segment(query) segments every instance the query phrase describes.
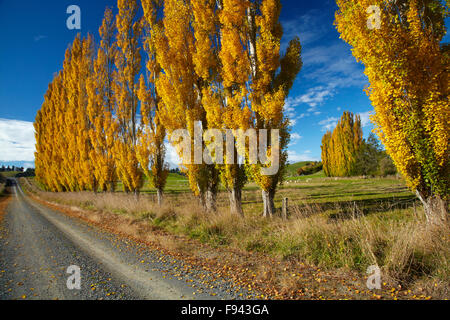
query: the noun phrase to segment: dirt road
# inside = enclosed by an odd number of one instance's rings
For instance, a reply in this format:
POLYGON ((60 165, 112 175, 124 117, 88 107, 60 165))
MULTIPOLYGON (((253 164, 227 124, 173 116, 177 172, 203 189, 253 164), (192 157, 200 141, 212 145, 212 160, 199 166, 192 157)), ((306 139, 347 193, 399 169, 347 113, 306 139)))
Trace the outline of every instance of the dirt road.
POLYGON ((44 206, 28 198, 17 183, 13 181, 13 198, 6 210, 6 214, 0 226, 0 299, 179 299, 238 299, 239 295, 228 279, 219 279, 203 270, 198 270, 162 253, 102 231, 44 206), (77 284, 77 267, 79 266, 81 289, 74 288, 69 284, 77 284))

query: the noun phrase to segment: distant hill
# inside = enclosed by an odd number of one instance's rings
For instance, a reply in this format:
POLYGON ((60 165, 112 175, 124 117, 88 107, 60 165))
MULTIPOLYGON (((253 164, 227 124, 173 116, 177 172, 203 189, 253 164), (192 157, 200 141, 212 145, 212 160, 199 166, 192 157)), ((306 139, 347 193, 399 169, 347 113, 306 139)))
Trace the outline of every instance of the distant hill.
POLYGON ((315 163, 312 161, 300 161, 302 162, 292 163, 294 164, 289 164, 286 169, 287 175, 288 176, 297 176, 297 172, 299 168, 303 167, 312 163, 315 163))

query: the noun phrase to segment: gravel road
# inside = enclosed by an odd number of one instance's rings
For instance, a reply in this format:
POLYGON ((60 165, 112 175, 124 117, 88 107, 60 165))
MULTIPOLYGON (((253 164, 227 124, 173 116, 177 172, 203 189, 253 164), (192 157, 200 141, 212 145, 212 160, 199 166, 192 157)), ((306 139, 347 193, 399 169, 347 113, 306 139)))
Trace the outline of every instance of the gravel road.
POLYGON ((149 299, 153 300, 166 299, 184 299, 188 300, 203 299, 239 299, 248 298, 240 289, 233 286, 230 280, 218 278, 214 275, 142 245, 105 232, 46 207, 32 200, 25 195, 18 184, 14 182, 11 189, 15 192, 0 226, 0 300, 19 299, 89 299, 149 299), (67 283, 72 274, 66 272, 70 266, 79 266, 81 276, 81 289, 68 289, 67 283))

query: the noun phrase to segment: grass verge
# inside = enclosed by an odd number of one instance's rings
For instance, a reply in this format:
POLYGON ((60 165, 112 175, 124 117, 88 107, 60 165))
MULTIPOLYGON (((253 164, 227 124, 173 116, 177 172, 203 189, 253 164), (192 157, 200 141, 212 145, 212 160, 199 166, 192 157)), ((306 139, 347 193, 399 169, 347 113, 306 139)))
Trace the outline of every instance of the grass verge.
MULTIPOLYGON (((254 286, 271 298, 375 298, 410 299, 449 298, 450 260, 450 240, 448 236, 448 227, 431 227, 426 224, 421 209, 408 199, 404 206, 383 205, 383 196, 374 211, 374 204, 350 202, 337 202, 330 206, 305 201, 290 208, 291 214, 287 222, 280 218, 264 219, 251 206, 247 206, 245 219, 231 215, 226 207, 225 194, 219 197, 220 208, 216 214, 205 214, 191 195, 169 196, 164 207, 158 207, 150 196, 142 196, 138 202, 133 196, 124 194, 96 194, 87 192, 69 193, 55 193, 43 192, 23 178, 22 183, 28 191, 45 200, 77 210, 82 209, 79 217, 101 225, 109 225, 111 229, 135 238, 158 242, 160 246, 207 261, 214 261, 214 268, 221 266, 220 261, 243 277, 250 280, 245 285, 254 286), (365 271, 368 266, 377 264, 382 270, 383 289, 375 291, 365 289, 365 271)), ((244 201, 254 202, 249 195, 244 195, 244 201)), ((282 193, 290 193, 289 188, 282 193)), ((362 183, 374 183, 368 180, 362 183)))

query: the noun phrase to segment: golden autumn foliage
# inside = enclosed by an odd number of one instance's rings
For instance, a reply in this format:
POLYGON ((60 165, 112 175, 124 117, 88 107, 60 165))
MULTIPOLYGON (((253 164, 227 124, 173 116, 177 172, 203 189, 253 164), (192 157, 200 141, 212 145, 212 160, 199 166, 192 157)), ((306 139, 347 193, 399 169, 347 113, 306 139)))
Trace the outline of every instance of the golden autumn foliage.
POLYGON ((114 40, 116 27, 113 14, 111 9, 107 8, 105 14, 99 33, 101 37, 101 41, 94 64, 94 72, 87 82, 88 98, 89 100, 87 110, 91 125, 89 131, 89 135, 92 146, 90 157, 94 174, 99 189, 103 191, 114 191, 116 186, 117 178, 115 162, 113 151, 114 144, 117 128, 117 124, 113 118, 115 103, 113 94, 114 68, 115 57, 117 48, 114 40))
POLYGON ((349 112, 344 112, 335 129, 331 132, 328 131, 324 136, 322 140, 322 161, 325 174, 329 177, 343 177, 355 175, 355 167, 359 151, 363 143, 361 121, 359 116, 349 112))
POLYGON ((146 65, 147 71, 147 84, 143 75, 141 75, 139 83, 138 97, 141 103, 141 126, 138 135, 137 156, 143 170, 146 175, 150 180, 157 191, 158 204, 162 205, 163 192, 169 172, 168 165, 165 160, 165 150, 164 140, 166 136, 166 130, 162 123, 160 113, 160 106, 161 99, 156 88, 156 82, 160 75, 162 70, 158 63, 155 46, 152 35, 152 26, 157 22, 157 11, 160 6, 160 1, 149 0, 147 1, 142 1, 144 12, 144 49, 148 57, 146 65))
POLYGON ((182 129, 189 133, 191 139, 192 151, 190 159, 184 159, 181 150, 177 148, 187 174, 192 191, 199 197, 206 209, 210 211, 215 209, 215 199, 218 188, 218 171, 214 165, 202 163, 196 164, 194 160, 194 140, 195 126, 204 130, 209 129, 204 108, 202 104, 202 95, 207 85, 202 77, 206 75, 201 70, 201 66, 194 61, 194 56, 198 57, 201 53, 197 51, 194 33, 192 29, 193 13, 189 1, 173 0, 166 0, 164 4, 164 16, 160 22, 152 26, 152 35, 156 54, 160 65, 163 71, 156 81, 156 88, 161 99, 160 110, 161 121, 167 130, 170 138, 175 130, 182 129), (201 74, 196 74, 197 69, 201 74))
MULTIPOLYGON (((223 128, 244 131, 251 128, 252 116, 247 97, 248 93, 247 85, 250 78, 250 63, 244 44, 247 40, 246 29, 246 12, 248 4, 241 1, 230 1, 226 0, 220 3, 217 25, 220 21, 220 46, 217 51, 221 66, 219 70, 223 89, 220 99, 211 92, 205 94, 206 99, 216 98, 213 102, 205 101, 208 120, 219 128, 223 128)), ((242 189, 247 181, 245 165, 236 163, 238 155, 237 148, 233 149, 233 163, 227 163, 227 157, 221 169, 221 181, 229 193, 231 211, 242 215, 242 189)), ((246 155, 241 149, 240 155, 246 155)))
MULTIPOLYGON (((267 0, 259 2, 230 0, 216 1, 190 1, 173 0, 164 2, 164 16, 161 23, 155 24, 153 35, 160 65, 164 71, 157 81, 157 88, 162 98, 163 105, 162 118, 169 134, 178 129, 185 129, 190 133, 193 141, 195 123, 200 123, 203 130, 212 128, 220 130, 233 129, 280 129, 280 150, 268 148, 267 155, 281 153, 281 170, 273 176, 264 176, 260 174, 262 164, 248 166, 255 180, 262 188, 268 204, 265 208, 265 213, 272 214, 274 210, 273 199, 277 184, 282 180, 284 166, 287 160, 286 148, 289 138, 287 130, 288 121, 284 116, 283 108, 285 99, 301 66, 300 52, 301 48, 298 39, 291 42, 285 56, 280 58, 280 44, 283 31, 278 20, 281 8, 280 1, 267 0)), ((206 196, 206 206, 214 198, 217 191, 217 173, 220 169, 223 184, 229 191, 233 211, 240 212, 240 191, 246 180, 244 166, 225 162, 225 165, 217 166, 205 164, 185 164, 192 190, 201 197, 206 196)))
POLYGON ((61 177, 58 168, 58 164, 61 163, 61 159, 58 159, 58 154, 53 149, 52 141, 49 140, 48 137, 55 137, 58 133, 58 128, 56 124, 58 113, 55 109, 55 105, 53 102, 58 95, 58 88, 60 88, 61 78, 62 76, 60 72, 50 84, 44 98, 44 102, 40 110, 38 111, 34 125, 35 130, 36 148, 35 156, 36 174, 39 180, 47 189, 57 191, 62 191, 61 182, 54 178, 61 177))
POLYGON ((89 157, 92 148, 89 137, 90 123, 87 110, 88 106, 88 92, 86 84, 88 83, 93 71, 93 39, 90 35, 85 39, 81 39, 78 35, 71 46, 66 52, 63 71, 58 74, 49 86, 43 105, 36 118, 35 124, 36 138, 36 169, 38 178, 45 187, 53 191, 65 191, 92 190, 96 188, 96 180, 92 172, 92 166, 89 157))
POLYGON ((142 32, 141 24, 136 17, 138 8, 136 0, 118 0, 118 13, 116 18, 117 34, 117 50, 115 62, 117 70, 115 74, 114 91, 116 103, 115 118, 118 127, 116 133, 116 137, 113 150, 115 155, 118 175, 123 184, 125 191, 130 192, 138 193, 143 184, 143 173, 137 157, 137 145, 138 125, 137 121, 138 99, 137 95, 138 87, 138 82, 137 77, 141 68, 141 59, 139 41, 142 32))
POLYGON ((279 20, 281 5, 279 0, 246 1, 238 0, 142 0, 143 18, 136 16, 139 10, 137 1, 118 0, 118 13, 115 18, 111 10, 107 9, 99 32, 101 41, 95 53, 92 36, 82 39, 78 36, 66 53, 63 69, 50 85, 43 105, 36 118, 36 133, 37 145, 36 162, 38 177, 45 186, 56 191, 95 190, 114 190, 117 181, 121 181, 126 192, 139 193, 145 174, 157 190, 160 203, 168 172, 165 156, 165 137, 171 138, 180 128, 191 135, 190 159, 184 159, 184 150, 177 149, 192 190, 201 200, 206 210, 214 210, 220 181, 229 193, 231 210, 242 215, 241 192, 250 174, 262 189, 264 201, 264 215, 271 215, 274 211, 274 197, 277 186, 282 180, 287 159, 288 129, 289 122, 284 113, 284 102, 302 65, 300 40, 291 40, 284 56, 280 55, 280 45, 283 32, 279 20), (269 143, 262 153, 270 160, 273 155, 280 154, 280 170, 272 176, 261 174, 261 168, 270 167, 270 162, 248 163, 248 144, 237 141, 238 133, 248 130, 276 130, 279 134, 279 147, 269 143), (217 141, 218 136, 203 140, 200 146, 195 142, 196 128, 202 131, 213 129, 225 136, 231 134, 233 162, 211 146, 218 142, 227 148, 225 141, 217 141), (208 153, 212 161, 193 162, 196 146, 208 153), (146 69, 142 72, 141 46, 146 54, 146 69), (225 164, 214 162, 223 157, 225 164), (59 149, 53 150, 52 145, 58 145, 59 149))
POLYGON ((448 53, 439 45, 446 32, 444 19, 448 14, 448 4, 437 0, 389 2, 378 0, 337 0, 339 10, 336 14, 336 25, 341 37, 353 47, 352 52, 356 59, 364 64, 366 74, 371 84, 367 91, 375 110, 375 115, 371 118, 375 125, 375 130, 398 169, 405 179, 408 185, 422 201, 429 220, 446 220, 450 178, 449 160, 450 122, 450 111, 448 97, 448 53), (368 6, 378 6, 381 14, 377 18, 379 28, 368 28, 368 6))
POLYGON ((267 166, 267 164, 254 165, 250 166, 250 170, 256 183, 261 187, 264 206, 264 216, 274 214, 274 198, 277 187, 283 180, 287 158, 287 147, 290 137, 288 130, 289 120, 284 113, 284 103, 296 77, 302 66, 300 42, 298 38, 291 40, 284 56, 280 56, 280 45, 283 32, 279 19, 281 8, 280 0, 267 0, 259 2, 252 2, 247 9, 248 32, 247 30, 251 75, 250 85, 251 91, 249 96, 254 117, 254 128, 258 129, 279 130, 279 144, 278 148, 268 145, 266 158, 273 161, 272 154, 279 154, 279 171, 273 175, 261 175, 261 167, 267 166))

